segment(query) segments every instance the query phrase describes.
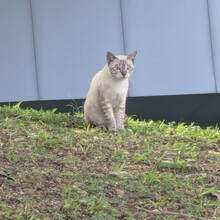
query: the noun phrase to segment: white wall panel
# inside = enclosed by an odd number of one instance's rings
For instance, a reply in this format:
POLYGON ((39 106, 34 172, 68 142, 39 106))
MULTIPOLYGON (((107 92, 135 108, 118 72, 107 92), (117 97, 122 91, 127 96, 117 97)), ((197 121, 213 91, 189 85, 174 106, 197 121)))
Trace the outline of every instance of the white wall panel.
POLYGON ((29 0, 21 0, 17 1, 13 0, 0 0, 0 102, 15 101, 38 100, 37 91, 37 87, 35 67, 34 56, 33 38, 32 31, 31 18, 29 0))
POLYGON ((120 8, 120 1, 116 0, 94 0, 90 1, 86 0, 32 0, 33 19, 37 61, 37 68, 39 80, 40 99, 68 99, 85 98, 87 93, 92 76, 106 64, 106 55, 107 49, 116 53, 123 53, 123 43, 120 8))
POLYGON ((213 51, 213 58, 215 69, 215 73, 217 88, 218 93, 220 93, 220 1, 218 0, 210 0, 208 1, 209 5, 210 20, 211 26, 212 41, 213 51))
POLYGON ((188 94, 208 93, 212 93, 216 92, 212 61, 208 15, 207 4, 206 0, 143 0, 133 1, 135 0, 122 0, 123 12, 123 21, 125 33, 125 44, 127 54, 133 50, 138 49, 136 68, 130 88, 130 96, 165 95, 188 94))
POLYGON ((91 79, 96 72, 102 68, 106 61, 106 51, 109 50, 116 54, 124 54, 124 44, 126 54, 137 49, 136 69, 131 81, 129 95, 137 96, 195 94, 220 92, 220 0, 214 0, 120 0, 26 0, 0 0, 0 102, 11 101, 28 100, 69 99, 85 98, 88 90, 91 79), (120 1, 122 5, 122 15, 121 12, 120 1))

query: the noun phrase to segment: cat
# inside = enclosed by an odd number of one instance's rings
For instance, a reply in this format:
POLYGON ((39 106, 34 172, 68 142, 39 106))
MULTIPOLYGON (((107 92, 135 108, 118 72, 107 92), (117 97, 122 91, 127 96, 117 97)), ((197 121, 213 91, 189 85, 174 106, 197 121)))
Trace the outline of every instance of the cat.
POLYGON ((126 100, 129 84, 128 80, 134 69, 134 62, 137 52, 135 51, 128 56, 122 55, 115 56, 112 52, 107 52, 107 63, 102 70, 96 73, 91 82, 87 97, 84 104, 84 113, 85 121, 90 124, 98 126, 105 130, 112 132, 116 132, 124 129, 124 122, 125 112, 126 100))

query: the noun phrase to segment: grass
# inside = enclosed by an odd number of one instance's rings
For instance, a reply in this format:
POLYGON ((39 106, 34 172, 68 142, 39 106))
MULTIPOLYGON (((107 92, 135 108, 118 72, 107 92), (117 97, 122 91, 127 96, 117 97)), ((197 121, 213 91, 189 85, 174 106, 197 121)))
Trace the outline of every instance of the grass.
POLYGON ((0 107, 0 219, 23 220, 55 220, 78 219, 101 219, 105 220, 118 219, 220 219, 220 200, 218 196, 220 191, 220 129, 211 127, 202 128, 193 124, 190 125, 149 121, 147 122, 135 120, 129 117, 124 131, 120 133, 108 133, 96 128, 91 128, 82 122, 78 123, 67 114, 56 114, 55 110, 51 111, 36 111, 32 109, 22 110, 19 104, 13 107, 0 107))

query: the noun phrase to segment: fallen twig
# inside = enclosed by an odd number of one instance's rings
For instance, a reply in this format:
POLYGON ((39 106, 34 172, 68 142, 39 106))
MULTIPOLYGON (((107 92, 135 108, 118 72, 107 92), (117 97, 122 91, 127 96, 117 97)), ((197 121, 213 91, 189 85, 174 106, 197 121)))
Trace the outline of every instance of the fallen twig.
POLYGON ((164 212, 157 210, 149 210, 145 208, 139 207, 136 206, 135 208, 139 210, 147 212, 151 214, 165 215, 167 214, 172 215, 176 215, 180 217, 184 217, 193 219, 198 220, 208 220, 208 218, 199 217, 183 213, 176 212, 166 211, 162 211, 164 212))

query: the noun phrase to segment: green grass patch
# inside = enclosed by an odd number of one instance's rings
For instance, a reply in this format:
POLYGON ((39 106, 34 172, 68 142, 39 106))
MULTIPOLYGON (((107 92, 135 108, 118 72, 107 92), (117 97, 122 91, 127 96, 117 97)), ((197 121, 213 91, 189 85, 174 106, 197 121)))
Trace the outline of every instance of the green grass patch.
POLYGON ((150 121, 146 122, 129 118, 124 131, 120 133, 111 133, 105 132, 98 128, 91 128, 81 121, 77 121, 68 114, 56 113, 56 110, 48 111, 28 109, 22 110, 19 104, 13 107, 5 106, 0 108, 0 218, 5 219, 55 220, 78 219, 190 219, 220 219, 220 131, 218 127, 212 127, 202 128, 191 123, 191 125, 150 121))

